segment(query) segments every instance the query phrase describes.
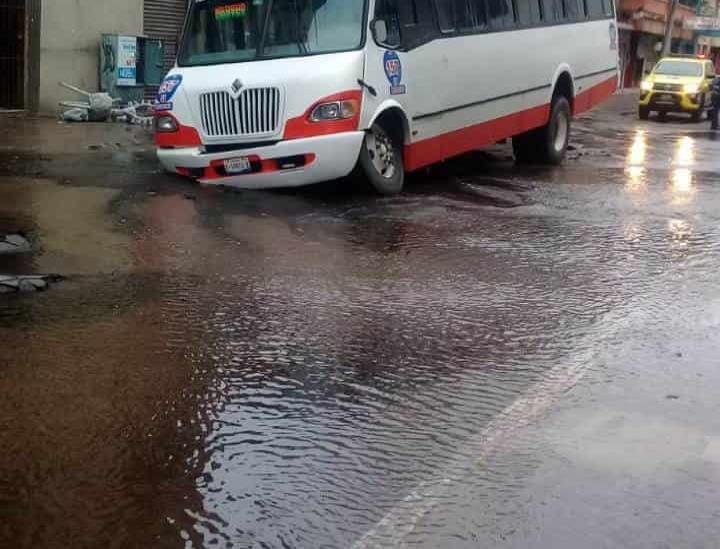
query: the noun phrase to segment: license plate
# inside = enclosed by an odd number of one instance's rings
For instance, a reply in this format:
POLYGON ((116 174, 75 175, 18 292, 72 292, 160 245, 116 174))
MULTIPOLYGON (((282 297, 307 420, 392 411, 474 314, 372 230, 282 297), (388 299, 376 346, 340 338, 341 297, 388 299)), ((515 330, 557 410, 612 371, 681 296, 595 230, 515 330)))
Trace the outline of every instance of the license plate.
POLYGON ((668 102, 672 102, 674 99, 672 94, 661 94, 658 99, 659 101, 668 102))
POLYGON ((226 173, 233 174, 246 173, 251 171, 251 165, 250 160, 246 157, 238 157, 224 160, 224 165, 226 173))

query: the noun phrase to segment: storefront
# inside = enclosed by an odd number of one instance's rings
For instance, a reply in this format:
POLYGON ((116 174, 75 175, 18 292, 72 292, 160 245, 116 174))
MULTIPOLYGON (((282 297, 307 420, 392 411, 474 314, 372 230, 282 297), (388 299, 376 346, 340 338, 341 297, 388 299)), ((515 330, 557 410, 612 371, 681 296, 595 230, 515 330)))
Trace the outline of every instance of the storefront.
MULTIPOLYGON (((646 74, 650 72, 659 59, 666 25, 668 2, 659 0, 619 0, 617 7, 620 65, 622 72, 622 87, 628 88, 638 86, 646 74)), ((685 26, 684 21, 695 16, 695 9, 682 1, 676 8, 671 51, 675 53, 693 53, 695 48, 694 33, 685 26)))
POLYGON ((686 27, 695 33, 695 40, 698 53, 702 54, 713 60, 717 71, 720 72, 720 19, 716 17, 706 16, 697 16, 686 21, 686 27))

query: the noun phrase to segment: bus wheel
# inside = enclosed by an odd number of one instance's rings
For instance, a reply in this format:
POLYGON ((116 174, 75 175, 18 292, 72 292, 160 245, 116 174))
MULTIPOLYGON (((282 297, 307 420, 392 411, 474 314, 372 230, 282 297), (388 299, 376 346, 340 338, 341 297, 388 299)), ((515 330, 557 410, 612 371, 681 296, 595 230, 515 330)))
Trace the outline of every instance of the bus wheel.
POLYGON ((571 125, 570 106, 568 100, 563 96, 559 95, 554 98, 548 123, 544 126, 517 136, 513 137, 513 150, 515 158, 518 163, 530 163, 537 162, 545 164, 558 165, 563 161, 568 145, 571 125))
POLYGON ((640 106, 638 108, 638 118, 641 120, 649 120, 650 110, 648 107, 640 106))
POLYGON ((363 173, 377 192, 384 195, 391 195, 399 193, 402 189, 404 181, 404 171, 402 151, 400 140, 392 137, 380 123, 375 123, 366 134, 360 153, 359 163, 363 173))
POLYGON ((554 98, 551 108, 550 119, 547 125, 540 129, 538 136, 540 141, 538 152, 540 161, 546 164, 557 165, 561 164, 565 156, 569 140, 571 125, 571 118, 570 105, 567 99, 563 95, 559 95, 554 98))

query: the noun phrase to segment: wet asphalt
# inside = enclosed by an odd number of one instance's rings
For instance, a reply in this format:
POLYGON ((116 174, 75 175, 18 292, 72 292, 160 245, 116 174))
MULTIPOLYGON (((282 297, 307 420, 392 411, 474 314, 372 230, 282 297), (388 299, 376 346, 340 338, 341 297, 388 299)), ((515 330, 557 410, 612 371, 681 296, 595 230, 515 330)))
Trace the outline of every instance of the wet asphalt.
POLYGON ((286 548, 710 548, 720 546, 720 301, 718 265, 720 246, 720 144, 706 122, 635 120, 633 95, 621 95, 576 123, 570 160, 561 168, 515 167, 504 144, 413 176, 402 196, 381 199, 350 181, 291 191, 257 192, 205 188, 159 173, 143 129, 100 125, 72 126, 0 115, 0 234, 23 234, 33 251, 0 255, 0 274, 58 274, 46 292, 0 295, 0 548, 180 547, 286 548))

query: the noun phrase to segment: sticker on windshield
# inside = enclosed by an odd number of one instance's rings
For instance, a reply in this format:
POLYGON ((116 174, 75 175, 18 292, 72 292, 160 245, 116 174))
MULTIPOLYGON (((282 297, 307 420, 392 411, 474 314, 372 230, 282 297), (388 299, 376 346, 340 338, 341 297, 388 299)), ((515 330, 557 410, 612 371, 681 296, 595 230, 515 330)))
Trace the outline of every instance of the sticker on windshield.
POLYGON ((156 102, 160 104, 169 104, 177 90, 178 90, 182 81, 182 75, 173 75, 167 76, 160 86, 157 93, 156 102))
POLYGON ((216 20, 221 21, 244 18, 247 13, 247 5, 244 1, 240 3, 238 3, 222 6, 216 6, 214 12, 216 20))

